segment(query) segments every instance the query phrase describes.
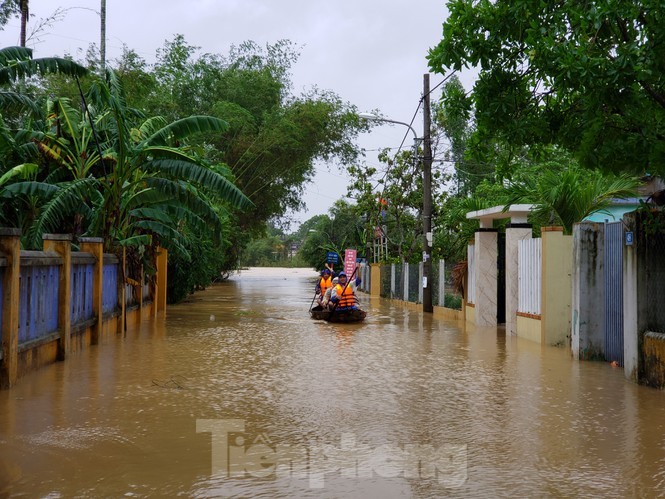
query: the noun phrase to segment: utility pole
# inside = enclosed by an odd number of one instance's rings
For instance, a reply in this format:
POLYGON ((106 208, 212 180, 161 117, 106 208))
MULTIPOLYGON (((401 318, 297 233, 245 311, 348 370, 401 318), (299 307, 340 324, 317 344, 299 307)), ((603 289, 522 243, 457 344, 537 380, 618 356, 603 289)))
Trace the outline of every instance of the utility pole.
POLYGON ((433 312, 432 297, 432 263, 431 259, 432 239, 432 181, 431 174, 432 158, 430 128, 431 128, 430 103, 430 89, 429 74, 424 74, 424 95, 423 106, 424 122, 423 145, 423 158, 422 162, 423 174, 423 235, 424 239, 423 262, 423 312, 433 312))

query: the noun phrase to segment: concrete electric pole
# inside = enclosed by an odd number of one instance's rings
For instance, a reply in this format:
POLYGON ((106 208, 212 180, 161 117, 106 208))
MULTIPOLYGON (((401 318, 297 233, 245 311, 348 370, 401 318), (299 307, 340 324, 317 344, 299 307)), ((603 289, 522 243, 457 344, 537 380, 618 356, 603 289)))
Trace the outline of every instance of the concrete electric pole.
POLYGON ((429 74, 424 74, 423 106, 424 122, 423 145, 423 157, 422 161, 423 175, 423 232, 424 236, 423 263, 423 312, 433 312, 432 295, 432 263, 431 259, 432 241, 432 183, 431 170, 432 162, 431 139, 430 130, 431 126, 430 105, 430 91, 429 74))

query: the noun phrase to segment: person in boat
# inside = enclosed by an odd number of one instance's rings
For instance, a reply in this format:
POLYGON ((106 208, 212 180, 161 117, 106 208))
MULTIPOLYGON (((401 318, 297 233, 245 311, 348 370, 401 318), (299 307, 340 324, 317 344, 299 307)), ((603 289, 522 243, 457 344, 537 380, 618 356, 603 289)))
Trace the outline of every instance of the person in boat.
POLYGON ((321 276, 316 286, 316 292, 318 296, 317 303, 323 307, 323 299, 327 290, 332 287, 332 277, 331 272, 328 268, 324 268, 321 272, 321 276))
POLYGON ((326 291, 322 299, 322 307, 325 308, 329 308, 330 304, 330 300, 332 293, 333 288, 338 284, 338 277, 334 277, 332 280, 332 286, 326 290, 326 291))
POLYGON ((336 277, 337 275, 334 270, 333 266, 326 262, 325 264, 325 268, 329 270, 332 278, 336 277))
POLYGON ((353 309, 357 309, 356 300, 356 289, 361 281, 360 276, 347 284, 347 278, 346 273, 342 272, 337 275, 338 280, 338 284, 332 289, 330 301, 330 309, 336 304, 336 310, 339 311, 353 309))

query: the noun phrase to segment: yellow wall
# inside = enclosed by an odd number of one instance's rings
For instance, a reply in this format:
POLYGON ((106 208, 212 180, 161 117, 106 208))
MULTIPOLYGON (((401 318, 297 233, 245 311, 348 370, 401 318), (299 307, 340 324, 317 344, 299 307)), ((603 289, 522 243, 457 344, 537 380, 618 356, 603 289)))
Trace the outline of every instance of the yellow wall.
POLYGON ((472 324, 475 324, 475 307, 467 305, 463 308, 465 308, 465 319, 468 323, 472 324))
POLYGON ((543 342, 548 345, 570 345, 571 328, 572 274, 573 252, 573 245, 572 236, 563 235, 562 228, 558 227, 543 227, 542 232, 542 285, 541 318, 543 322, 543 342))
POLYGON ((376 263, 374 264, 370 264, 370 297, 379 297, 381 288, 381 275, 380 264, 376 263))
POLYGON ((464 320, 463 310, 458 310, 437 306, 433 306, 433 316, 436 318, 450 320, 456 320, 460 321, 464 320))
POLYGON ((518 336, 541 344, 542 328, 541 320, 537 319, 538 318, 525 317, 518 315, 516 319, 517 335, 518 336))

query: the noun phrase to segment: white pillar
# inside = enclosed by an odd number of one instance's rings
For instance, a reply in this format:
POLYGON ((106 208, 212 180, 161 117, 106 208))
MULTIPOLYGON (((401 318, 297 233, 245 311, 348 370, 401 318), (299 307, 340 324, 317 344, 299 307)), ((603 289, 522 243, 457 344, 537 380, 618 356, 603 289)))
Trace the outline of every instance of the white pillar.
POLYGON ((522 223, 507 224, 506 233, 506 245, 505 250, 506 260, 505 264, 506 286, 506 295, 505 299, 506 307, 506 312, 505 316, 506 324, 506 334, 517 335, 517 325, 516 314, 518 310, 518 279, 519 275, 518 268, 518 241, 532 238, 532 230, 530 224, 522 223))
POLYGON ((475 310, 475 322, 477 326, 497 326, 497 282, 498 234, 496 229, 482 228, 477 230, 475 234, 474 255, 476 269, 475 310))
POLYGON ((439 306, 444 307, 445 305, 445 262, 443 258, 439 262, 439 273, 438 292, 439 296, 438 303, 439 306))
POLYGON ((408 301, 409 291, 409 264, 407 263, 403 263, 403 288, 402 293, 403 291, 402 298, 400 298, 404 301, 408 301))
POLYGON ((623 302, 624 324, 624 373, 627 378, 635 382, 638 382, 638 328, 637 277, 637 259, 635 247, 631 245, 624 246, 623 275, 623 302))

